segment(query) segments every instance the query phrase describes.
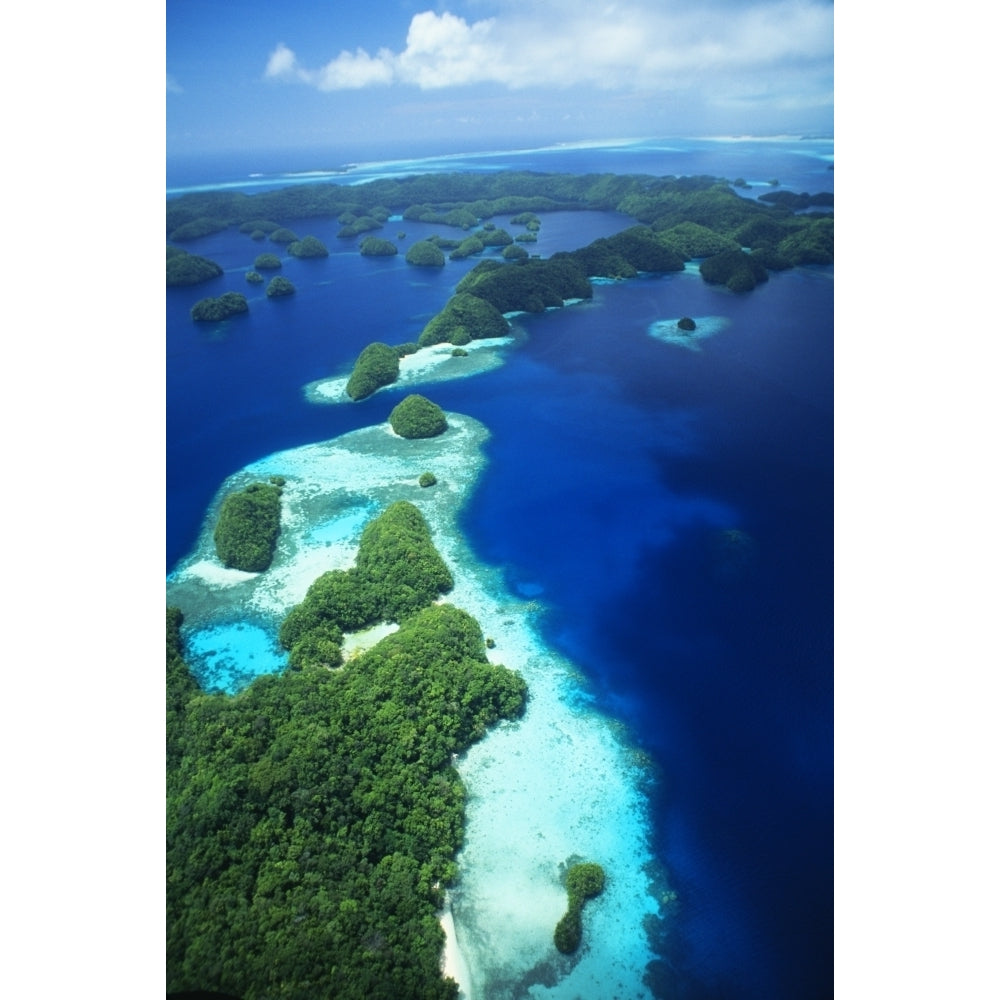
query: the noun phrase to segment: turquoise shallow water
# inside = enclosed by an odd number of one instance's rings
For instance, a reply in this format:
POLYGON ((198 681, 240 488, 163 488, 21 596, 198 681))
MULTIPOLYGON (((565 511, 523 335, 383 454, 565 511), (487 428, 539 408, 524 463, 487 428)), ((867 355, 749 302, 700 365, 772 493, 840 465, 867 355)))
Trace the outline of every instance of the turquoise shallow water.
POLYGON ((254 677, 283 670, 287 663, 287 656, 276 642, 273 629, 251 624, 242 619, 233 623, 212 625, 187 630, 185 638, 187 654, 201 686, 207 690, 218 690, 234 693, 246 687, 254 677))

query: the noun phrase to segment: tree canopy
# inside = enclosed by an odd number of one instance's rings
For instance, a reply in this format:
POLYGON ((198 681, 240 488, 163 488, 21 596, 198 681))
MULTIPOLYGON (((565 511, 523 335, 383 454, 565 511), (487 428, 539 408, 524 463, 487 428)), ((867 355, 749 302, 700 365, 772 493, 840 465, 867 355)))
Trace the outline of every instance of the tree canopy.
POLYGON ((210 259, 189 253, 183 249, 167 245, 166 250, 166 286, 190 286, 207 281, 224 273, 222 267, 210 259))
POLYGON ((282 276, 275 276, 269 282, 266 289, 266 295, 270 298, 287 296, 295 293, 296 289, 292 282, 288 279, 282 276))
POLYGON ((218 557, 225 567, 260 573, 270 567, 280 529, 281 498, 282 487, 275 482, 251 484, 242 490, 226 497, 222 504, 213 536, 218 557))
POLYGON ((210 321, 217 322, 249 311, 249 307, 245 296, 236 292, 228 292, 219 297, 202 299, 195 303, 189 312, 194 321, 210 321))
POLYGON ((384 997, 455 1000, 458 986, 439 971, 444 936, 436 915, 456 874, 454 858, 462 840, 464 789, 451 761, 502 718, 515 718, 523 711, 527 690, 519 675, 487 661, 480 627, 468 614, 450 605, 428 606, 402 622, 397 632, 335 671, 313 662, 279 676, 262 676, 236 697, 198 692, 178 652, 177 619, 168 612, 167 930, 167 992, 208 991, 254 1000, 371 1000, 384 997))
POLYGON ((254 261, 254 269, 259 270, 275 270, 282 268, 282 261, 278 256, 272 253, 266 252, 258 255, 254 261))
POLYGON ((410 394, 394 407, 389 416, 390 425, 395 433, 408 439, 434 437, 444 432, 448 427, 444 411, 436 404, 419 394, 410 394))
POLYGON ((586 901, 600 894, 604 890, 605 876, 603 868, 595 863, 580 863, 572 866, 568 871, 566 877, 566 884, 568 899, 567 911, 559 921, 554 932, 554 941, 558 951, 569 954, 576 951, 582 941, 582 911, 586 901))
POLYGON ((455 344, 467 343, 472 339, 479 339, 509 335, 510 330, 506 320, 497 308, 477 295, 457 292, 448 302, 443 310, 430 320, 419 336, 418 342, 421 347, 447 342, 455 344))
POLYGON ((444 267, 446 262, 444 254, 435 244, 427 240, 421 240, 412 244, 406 254, 405 259, 408 264, 426 267, 444 267))
POLYGON ((398 349, 380 342, 375 342, 366 346, 359 355, 346 386, 346 393, 352 399, 357 401, 367 397, 383 386, 391 384, 398 378, 400 354, 398 349))
POLYGON ((367 256, 393 256, 398 254, 398 246, 390 240, 369 236, 362 241, 360 247, 360 254, 367 256))
POLYGON ((317 238, 313 236, 306 236, 300 240, 295 241, 289 244, 287 248, 289 254, 299 258, 317 258, 329 256, 329 251, 325 244, 317 238))

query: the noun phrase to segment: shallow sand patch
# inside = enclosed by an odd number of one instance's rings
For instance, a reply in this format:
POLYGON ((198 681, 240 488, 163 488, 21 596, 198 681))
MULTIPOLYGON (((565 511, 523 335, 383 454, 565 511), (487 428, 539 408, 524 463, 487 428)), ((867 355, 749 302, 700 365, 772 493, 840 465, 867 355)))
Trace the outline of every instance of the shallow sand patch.
POLYGON ((679 328, 677 324, 682 317, 666 319, 651 323, 647 329, 649 335, 664 342, 696 351, 701 351, 699 342, 715 335, 729 326, 729 318, 721 316, 703 316, 701 317, 691 317, 695 322, 696 326, 694 330, 686 331, 679 328))
MULTIPOLYGON (((496 368, 505 363, 506 352, 514 345, 516 338, 512 336, 474 340, 462 346, 466 356, 454 356, 455 345, 441 344, 423 348, 400 359, 399 375, 396 381, 378 390, 408 387, 473 376, 496 368)), ((303 392, 310 402, 321 404, 346 403, 352 402, 346 391, 349 375, 320 380, 305 386, 303 392)))

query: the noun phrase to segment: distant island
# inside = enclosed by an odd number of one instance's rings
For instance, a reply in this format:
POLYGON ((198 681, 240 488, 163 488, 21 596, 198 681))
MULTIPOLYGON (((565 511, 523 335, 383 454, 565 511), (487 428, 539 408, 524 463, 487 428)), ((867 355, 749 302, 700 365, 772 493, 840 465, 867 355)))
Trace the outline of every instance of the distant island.
MULTIPOLYGON (((760 271, 833 262, 832 194, 824 192, 816 195, 769 192, 754 201, 735 193, 747 183, 708 176, 662 177, 604 174, 586 176, 508 171, 497 174, 431 174, 402 178, 385 178, 347 187, 333 183, 306 184, 254 195, 222 190, 189 193, 167 202, 167 232, 169 241, 180 241, 235 226, 252 238, 268 234, 272 242, 292 244, 299 240, 287 224, 304 218, 333 217, 343 223, 337 237, 349 240, 383 227, 393 213, 466 232, 460 241, 436 241, 437 248, 457 260, 489 250, 508 262, 513 244, 534 241, 545 211, 610 210, 631 216, 640 225, 569 255, 588 277, 628 278, 643 270, 677 270, 687 261, 740 251, 751 262, 739 265, 731 256, 708 268, 708 281, 718 281, 736 292, 747 292, 761 282, 760 271), (491 220, 509 214, 510 224, 526 227, 512 236, 491 220)), ((378 256, 399 252, 391 241, 369 236, 365 255, 378 256)), ((440 267, 435 254, 421 259, 440 267)))
POLYGON ((290 243, 287 248, 290 255, 300 258, 320 258, 329 256, 329 251, 325 244, 317 238, 312 236, 307 236, 302 239, 290 243))
POLYGON ((166 249, 166 286, 189 286, 205 282, 223 274, 223 269, 215 262, 201 256, 192 254, 180 248, 168 245, 166 249))
POLYGON ((274 298, 288 296, 294 294, 296 290, 294 284, 288 279, 282 276, 275 276, 269 282, 266 289, 266 294, 268 298, 274 298))
POLYGON ((212 321, 217 322, 249 311, 248 301, 244 295, 234 292, 228 292, 219 297, 202 299, 195 303, 190 312, 192 318, 196 321, 212 321))

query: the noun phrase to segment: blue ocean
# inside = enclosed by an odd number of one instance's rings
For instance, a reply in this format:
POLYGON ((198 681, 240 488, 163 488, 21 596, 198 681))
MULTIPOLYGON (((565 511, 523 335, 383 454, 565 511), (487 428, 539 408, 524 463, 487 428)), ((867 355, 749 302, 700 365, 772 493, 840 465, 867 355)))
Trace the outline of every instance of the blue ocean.
MULTIPOLYGON (((473 417, 488 427, 487 465, 462 516, 462 529, 478 560, 500 569, 511 592, 541 602, 540 628, 551 647, 579 666, 597 710, 619 723, 654 764, 650 840, 677 896, 676 917, 655 941, 662 979, 681 1000, 820 1000, 833 996, 833 267, 812 267, 778 273, 745 296, 705 284, 695 271, 595 285, 593 300, 517 319, 518 341, 502 368, 429 387, 425 393, 443 408, 473 417), (686 314, 712 335, 684 344, 663 335, 664 322, 686 314)), ((416 339, 475 258, 427 274, 397 258, 363 258, 333 218, 297 221, 295 230, 324 240, 329 259, 283 261, 297 294, 274 302, 246 282, 248 238, 232 230, 184 244, 221 264, 226 274, 203 286, 167 289, 167 573, 193 548, 210 504, 225 478, 265 456, 379 423, 408 390, 391 388, 350 406, 317 406, 306 399, 305 385, 349 372, 360 350, 375 339, 394 344, 416 339), (247 294, 251 312, 216 326, 191 322, 192 303, 227 291, 247 294)), ((443 170, 503 170, 743 177, 751 197, 773 188, 810 193, 833 190, 833 143, 825 139, 677 140, 357 162, 334 153, 243 154, 167 164, 168 196, 224 184, 252 192, 307 181, 352 184, 378 177, 443 170)), ((634 220, 611 213, 544 214, 535 254, 573 249, 628 227, 634 220)), ((408 242, 441 228, 405 221, 408 242)))

